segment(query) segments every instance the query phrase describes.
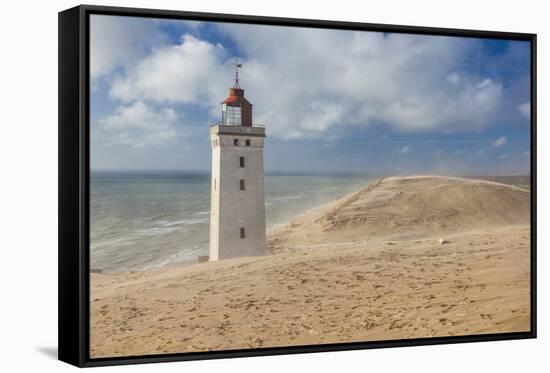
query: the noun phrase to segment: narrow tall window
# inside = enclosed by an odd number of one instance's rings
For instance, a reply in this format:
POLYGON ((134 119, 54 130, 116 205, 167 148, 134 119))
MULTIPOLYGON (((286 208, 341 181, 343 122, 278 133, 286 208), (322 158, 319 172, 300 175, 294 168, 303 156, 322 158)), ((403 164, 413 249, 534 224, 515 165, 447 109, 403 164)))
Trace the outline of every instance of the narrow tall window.
POLYGON ((245 239, 245 229, 246 228, 242 227, 240 229, 240 237, 241 239, 245 239))
POLYGON ((243 168, 245 167, 245 160, 243 156, 241 156, 240 159, 240 167, 243 168))
POLYGON ((239 144, 239 140, 238 139, 234 139, 234 146, 238 146, 239 144))
POLYGON ((216 189, 216 179, 214 179, 214 192, 216 189))
POLYGON ((243 191, 245 190, 245 183, 244 179, 241 179, 240 182, 240 190, 243 191))
POLYGON ((245 139, 245 144, 246 146, 250 146, 250 141, 248 138, 246 141, 245 139))

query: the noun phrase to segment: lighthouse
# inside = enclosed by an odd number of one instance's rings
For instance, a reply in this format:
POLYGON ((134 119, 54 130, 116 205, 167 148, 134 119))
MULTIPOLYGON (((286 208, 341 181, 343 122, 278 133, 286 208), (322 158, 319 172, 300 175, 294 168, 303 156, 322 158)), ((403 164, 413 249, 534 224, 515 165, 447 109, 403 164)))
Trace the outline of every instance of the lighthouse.
POLYGON ((210 127, 210 138, 212 150, 210 226, 209 261, 238 257, 264 255, 267 253, 265 215, 263 150, 265 137, 265 127, 252 124, 252 104, 244 97, 244 89, 239 86, 238 69, 243 66, 235 62, 235 83, 229 90, 229 95, 221 104, 221 121, 210 127))

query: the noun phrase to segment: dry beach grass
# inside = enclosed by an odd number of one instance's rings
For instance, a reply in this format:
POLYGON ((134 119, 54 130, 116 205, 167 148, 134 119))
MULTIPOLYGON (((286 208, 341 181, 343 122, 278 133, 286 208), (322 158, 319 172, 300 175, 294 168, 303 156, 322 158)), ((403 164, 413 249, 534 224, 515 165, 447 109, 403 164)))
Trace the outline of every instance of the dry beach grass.
POLYGON ((91 357, 101 357, 363 341, 521 331, 529 331, 530 267, 529 192, 521 188, 488 181, 431 176, 390 178, 378 181, 357 192, 294 219, 286 225, 270 232, 268 238, 270 255, 164 268, 154 271, 111 274, 91 274, 91 357))

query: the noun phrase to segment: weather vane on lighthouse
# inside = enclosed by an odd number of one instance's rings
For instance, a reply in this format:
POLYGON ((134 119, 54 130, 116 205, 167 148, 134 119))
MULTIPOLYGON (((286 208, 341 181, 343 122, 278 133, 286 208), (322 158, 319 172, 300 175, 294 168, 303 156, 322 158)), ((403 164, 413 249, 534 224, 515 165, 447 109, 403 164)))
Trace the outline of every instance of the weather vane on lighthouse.
POLYGON ((234 65, 235 63, 235 81, 234 88, 240 88, 239 83, 239 79, 238 70, 240 67, 241 69, 243 65, 238 62, 238 58, 235 58, 234 65))

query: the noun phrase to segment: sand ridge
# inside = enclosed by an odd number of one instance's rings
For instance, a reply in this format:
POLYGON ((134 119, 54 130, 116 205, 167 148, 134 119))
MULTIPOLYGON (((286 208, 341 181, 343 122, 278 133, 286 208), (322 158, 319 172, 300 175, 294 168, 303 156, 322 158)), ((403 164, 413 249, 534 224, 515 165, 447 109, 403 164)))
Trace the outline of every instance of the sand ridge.
POLYGON ((168 267, 153 271, 91 276, 91 356, 97 357, 266 347, 522 331, 529 330, 529 253, 530 247, 529 212, 529 191, 493 182, 430 176, 413 178, 385 178, 319 209, 294 219, 288 224, 271 232, 268 238, 271 255, 263 257, 248 257, 201 264, 168 267), (439 245, 438 239, 442 235, 447 242, 439 245))
POLYGON ((349 195, 310 214, 293 219, 290 223, 270 233, 270 251, 277 252, 283 247, 288 250, 290 244, 306 244, 314 242, 338 242, 357 239, 408 239, 447 234, 482 228, 528 224, 530 213, 530 191, 513 186, 487 181, 452 177, 430 176, 416 176, 412 177, 392 177, 378 180, 358 192, 349 195))

